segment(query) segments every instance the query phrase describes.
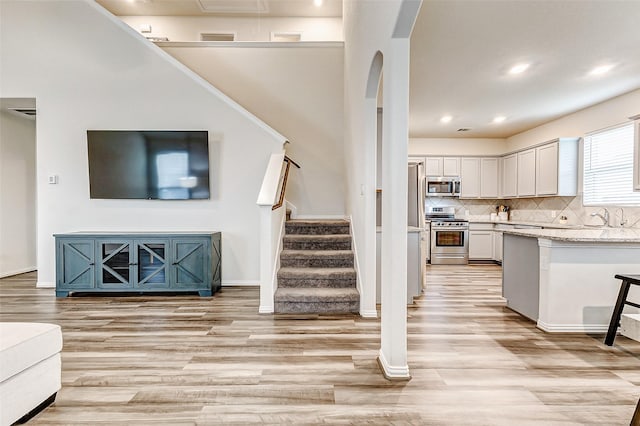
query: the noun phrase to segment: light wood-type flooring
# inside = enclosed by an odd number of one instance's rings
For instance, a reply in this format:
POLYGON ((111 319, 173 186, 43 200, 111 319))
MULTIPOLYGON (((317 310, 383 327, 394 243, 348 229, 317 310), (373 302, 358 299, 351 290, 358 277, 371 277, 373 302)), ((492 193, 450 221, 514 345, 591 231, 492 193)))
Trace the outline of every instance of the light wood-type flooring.
POLYGON ((258 288, 225 288, 211 299, 194 296, 76 297, 56 300, 53 289, 35 289, 35 273, 0 280, 0 321, 52 322, 63 326, 62 387, 55 403, 32 420, 28 424, 226 424, 297 424, 492 425, 628 425, 640 393, 640 343, 619 336, 611 349, 602 343, 603 335, 569 334, 553 335, 537 330, 534 324, 504 307, 500 286, 501 269, 491 265, 433 266, 427 268, 428 289, 408 310, 408 361, 413 380, 393 383, 383 379, 376 362, 379 346, 379 320, 363 319, 357 316, 293 317, 258 314, 258 288))

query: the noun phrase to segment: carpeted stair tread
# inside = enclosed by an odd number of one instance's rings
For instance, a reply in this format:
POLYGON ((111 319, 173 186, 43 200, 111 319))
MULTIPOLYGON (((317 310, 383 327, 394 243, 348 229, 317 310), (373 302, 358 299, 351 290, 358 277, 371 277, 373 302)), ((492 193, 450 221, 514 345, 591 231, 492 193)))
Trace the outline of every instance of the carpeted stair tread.
POLYGON ((325 220, 321 221, 317 220, 287 220, 285 226, 286 234, 291 235, 348 235, 350 232, 350 226, 348 221, 340 220, 325 220))
POLYGON ((316 241, 321 242, 338 242, 351 241, 351 236, 348 234, 334 234, 318 235, 296 234, 285 234, 284 241, 291 241, 312 242, 316 241))
POLYGON ((281 267, 316 268, 345 268, 354 266, 354 255, 352 250, 331 250, 333 249, 317 250, 312 249, 304 250, 285 249, 281 252, 280 259, 280 263, 281 267))
POLYGON ((283 249, 306 250, 347 250, 351 249, 351 236, 347 234, 345 235, 303 235, 295 234, 297 235, 286 234, 283 239, 283 249))
POLYGON ((285 258, 288 259, 298 259, 315 258, 334 259, 353 258, 353 250, 304 250, 286 249, 281 252, 281 259, 285 258))
POLYGON ((281 267, 278 272, 278 278, 280 279, 284 278, 303 279, 338 279, 351 278, 355 279, 356 275, 356 272, 354 268, 318 268, 296 267, 281 267))
POLYGON ((342 219, 328 219, 324 220, 316 219, 318 220, 308 219, 294 219, 286 221, 286 224, 289 224, 301 226, 315 226, 322 225, 320 226, 329 225, 349 225, 349 221, 342 219))
POLYGON ((359 301, 359 294, 356 288, 278 288, 275 295, 275 302, 298 302, 304 303, 313 302, 317 303, 340 302, 354 302, 359 301))

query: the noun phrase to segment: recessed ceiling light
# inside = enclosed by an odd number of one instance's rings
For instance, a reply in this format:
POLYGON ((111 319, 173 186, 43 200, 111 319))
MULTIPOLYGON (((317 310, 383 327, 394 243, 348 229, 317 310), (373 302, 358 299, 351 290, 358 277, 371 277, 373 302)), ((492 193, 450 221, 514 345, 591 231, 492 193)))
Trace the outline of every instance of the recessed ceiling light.
POLYGON ((592 75, 601 75, 606 73, 611 70, 614 66, 615 65, 608 64, 607 65, 603 65, 596 67, 591 70, 589 74, 592 75))
POLYGON ((509 74, 513 75, 522 73, 528 69, 530 65, 531 64, 525 63, 520 63, 515 65, 509 70, 509 74))
POLYGON ((504 116, 497 116, 493 118, 493 123, 501 123, 505 121, 506 119, 506 117, 504 116))
POLYGON ((317 8, 318 7, 322 6, 323 2, 323 0, 314 0, 314 4, 317 8))
POLYGON ((446 116, 441 117, 440 121, 443 123, 447 123, 451 122, 452 118, 452 116, 448 115, 444 115, 446 116))

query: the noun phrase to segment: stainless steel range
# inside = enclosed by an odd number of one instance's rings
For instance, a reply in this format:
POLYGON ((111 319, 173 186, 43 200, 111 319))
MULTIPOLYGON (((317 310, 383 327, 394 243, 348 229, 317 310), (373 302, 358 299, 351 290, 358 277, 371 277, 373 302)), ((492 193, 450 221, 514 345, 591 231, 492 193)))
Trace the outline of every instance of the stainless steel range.
POLYGON ((455 207, 429 207, 426 212, 425 216, 427 220, 431 220, 431 264, 468 264, 468 233, 469 226, 467 220, 459 219, 455 218, 455 207))

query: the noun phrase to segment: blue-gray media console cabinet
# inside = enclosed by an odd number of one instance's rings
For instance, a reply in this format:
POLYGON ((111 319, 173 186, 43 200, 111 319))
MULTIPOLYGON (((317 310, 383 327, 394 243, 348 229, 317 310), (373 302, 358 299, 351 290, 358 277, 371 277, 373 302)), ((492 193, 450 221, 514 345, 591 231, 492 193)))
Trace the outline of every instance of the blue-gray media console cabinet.
POLYGON ((85 293, 198 292, 200 296, 210 296, 221 288, 221 233, 153 233, 77 232, 73 233, 54 235, 56 243, 56 297, 67 297, 71 292, 85 293))

